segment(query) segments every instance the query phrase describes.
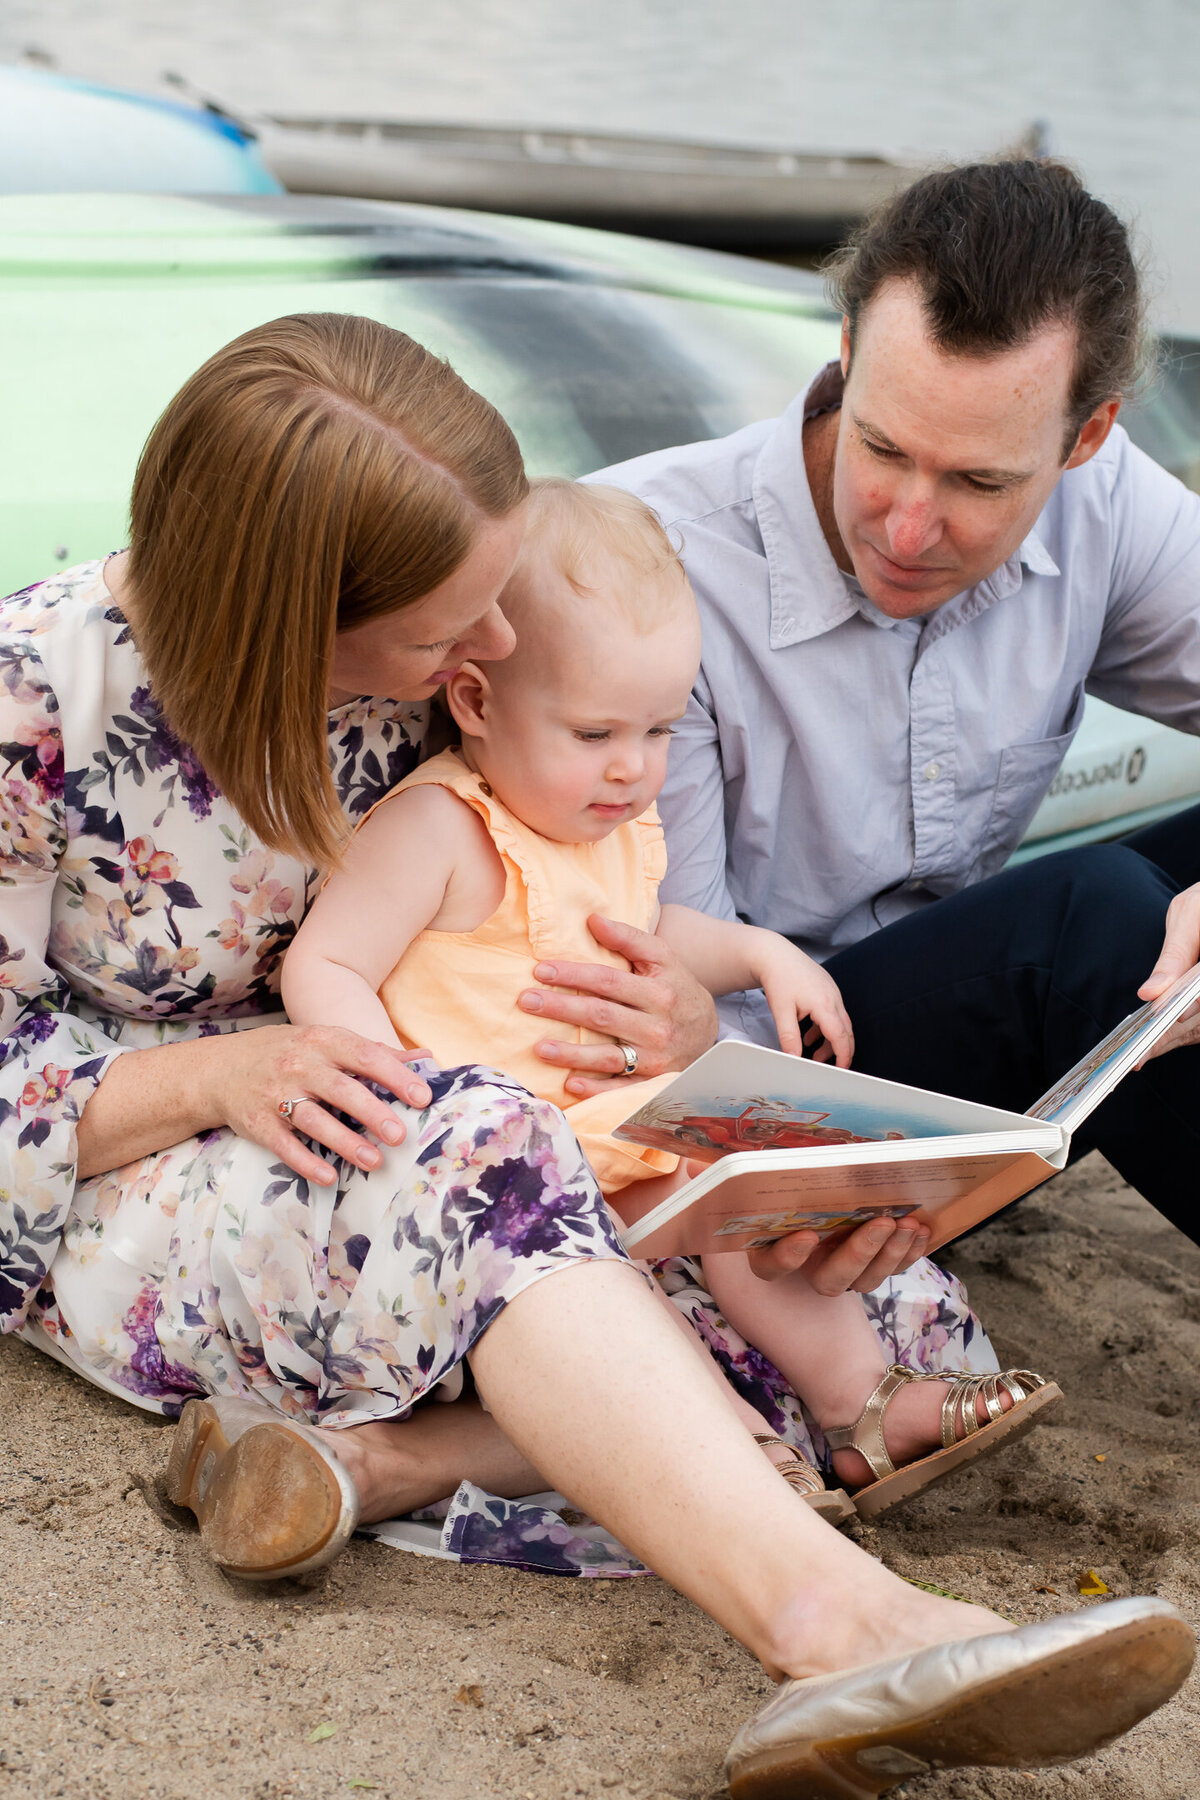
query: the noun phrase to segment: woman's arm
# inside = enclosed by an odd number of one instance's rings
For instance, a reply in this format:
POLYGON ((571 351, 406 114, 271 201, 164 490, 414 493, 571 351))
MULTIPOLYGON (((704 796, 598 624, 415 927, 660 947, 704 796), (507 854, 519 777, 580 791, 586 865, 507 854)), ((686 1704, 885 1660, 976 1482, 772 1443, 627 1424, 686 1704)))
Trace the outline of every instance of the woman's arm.
POLYGON ((231 1033, 123 1054, 111 1065, 81 1114, 78 1132, 78 1172, 81 1179, 163 1149, 207 1128, 226 1127, 263 1146, 309 1180, 329 1186, 337 1173, 308 1140, 368 1170, 380 1161, 379 1149, 335 1114, 345 1114, 384 1143, 401 1142, 405 1125, 364 1083, 379 1084, 413 1107, 429 1104, 429 1088, 411 1068, 374 990, 414 936, 435 915, 448 881, 442 849, 448 830, 427 839, 429 805, 408 806, 407 794, 376 813, 351 843, 344 866, 327 885, 284 961, 283 996, 292 1024, 231 1033), (305 1101, 292 1123, 278 1114, 284 1100, 305 1101))
POLYGON ((324 1186, 335 1182, 336 1172, 278 1113, 279 1102, 306 1096, 311 1102, 300 1116, 305 1136, 366 1170, 380 1162, 379 1149, 332 1114, 344 1112, 385 1143, 399 1143, 404 1138, 404 1123, 363 1083, 379 1084, 411 1107, 427 1106, 431 1092, 398 1050, 348 1032, 281 1025, 261 1027, 118 1054, 83 1107, 77 1126, 78 1178, 84 1179, 170 1147, 201 1131, 224 1126, 267 1149, 307 1179, 324 1186))
POLYGON ((853 1033, 836 984, 820 965, 775 932, 708 916, 689 907, 666 903, 662 909, 657 930, 711 994, 718 995, 761 986, 770 1006, 782 1050, 801 1056, 807 1043, 819 1061, 836 1057, 839 1066, 849 1066, 853 1052, 853 1033), (811 1019, 816 1030, 802 1036, 801 1021, 811 1019))

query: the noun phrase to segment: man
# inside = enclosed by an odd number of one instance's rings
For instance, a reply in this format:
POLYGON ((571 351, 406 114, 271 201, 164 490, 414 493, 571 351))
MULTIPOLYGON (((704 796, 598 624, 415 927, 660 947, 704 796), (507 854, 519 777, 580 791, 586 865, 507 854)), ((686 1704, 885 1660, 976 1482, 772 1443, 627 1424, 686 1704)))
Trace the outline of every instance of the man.
MULTIPOLYGON (((1116 844, 1060 854, 1000 874, 1056 773, 1089 693, 1200 733, 1200 500, 1134 448, 1114 420, 1136 370, 1141 324, 1137 275, 1122 224, 1061 165, 1017 161, 934 173, 884 206, 836 265, 833 281, 845 315, 841 355, 781 417, 723 440, 655 453, 601 474, 645 497, 677 539, 703 611, 705 647, 701 677, 674 746, 662 805, 671 863, 663 897, 781 931, 826 961, 844 994, 857 1039, 855 1067, 1020 1111, 1138 1002, 1197 960, 1200 923, 1200 808, 1116 844)), ((1195 1237, 1195 1169, 1199 1159, 1200 1027, 1193 1019, 1170 1034, 1168 1048, 1099 1109, 1075 1148, 1099 1147, 1139 1191, 1195 1237)), ((727 1027, 770 1041, 754 997, 725 1009, 727 1027)))

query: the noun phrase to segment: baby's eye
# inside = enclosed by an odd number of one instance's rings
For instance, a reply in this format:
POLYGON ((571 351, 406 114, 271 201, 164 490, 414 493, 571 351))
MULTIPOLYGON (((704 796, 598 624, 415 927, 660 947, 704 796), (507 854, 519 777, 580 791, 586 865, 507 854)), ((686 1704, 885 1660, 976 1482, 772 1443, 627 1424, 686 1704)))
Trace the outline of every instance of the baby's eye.
POLYGON ((648 735, 652 737, 670 736, 674 735, 674 728, 671 726, 663 725, 650 728, 648 735))
POLYGON ((588 743, 597 743, 607 741, 611 734, 608 730, 594 730, 576 729, 573 734, 577 740, 588 743))

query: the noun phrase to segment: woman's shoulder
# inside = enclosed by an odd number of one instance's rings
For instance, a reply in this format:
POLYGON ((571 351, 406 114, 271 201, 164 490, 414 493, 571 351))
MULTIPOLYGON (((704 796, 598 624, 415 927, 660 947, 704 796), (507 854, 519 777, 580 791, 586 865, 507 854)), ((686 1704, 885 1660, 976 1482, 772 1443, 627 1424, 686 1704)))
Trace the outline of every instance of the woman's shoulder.
POLYGON ((334 708, 328 715, 328 735, 332 776, 340 804, 351 822, 356 824, 415 768, 421 758, 429 723, 429 703, 371 699, 359 699, 334 708))
POLYGON ((37 647, 38 641, 63 632, 85 630, 99 626, 129 630, 104 582, 103 571, 107 558, 98 558, 77 565, 17 591, 0 601, 0 635, 6 638, 24 638, 37 647))
POLYGON ((406 830, 413 821, 428 825, 469 813, 470 807, 462 803, 475 797, 479 783, 452 749, 439 753, 410 771, 374 802, 369 811, 355 826, 360 832, 369 822, 386 818, 390 823, 402 817, 406 830))

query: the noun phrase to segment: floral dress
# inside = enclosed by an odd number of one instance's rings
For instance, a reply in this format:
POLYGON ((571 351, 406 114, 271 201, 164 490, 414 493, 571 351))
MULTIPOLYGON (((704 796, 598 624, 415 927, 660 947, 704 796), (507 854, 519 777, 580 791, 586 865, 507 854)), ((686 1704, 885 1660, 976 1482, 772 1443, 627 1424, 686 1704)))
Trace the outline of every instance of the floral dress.
MULTIPOLYGON (((340 1161, 335 1187, 313 1187, 261 1147, 219 1128, 82 1183, 75 1180, 77 1119, 111 1062, 124 1051, 280 1022, 279 964, 316 887, 317 872, 258 843, 159 711, 129 627, 93 561, 9 598, 0 613, 0 1322, 103 1387, 153 1411, 175 1414, 189 1394, 252 1392, 281 1413, 334 1426, 403 1415, 422 1397, 454 1398, 464 1356, 509 1298, 568 1263, 623 1255, 588 1166, 560 1113, 492 1070, 428 1070, 434 1100, 371 1173, 340 1161)), ((329 753, 336 790, 348 818, 357 819, 419 762, 428 720, 425 706, 359 698, 329 713, 329 753)), ((926 1264, 873 1300, 893 1353, 921 1368, 996 1366, 956 1281, 926 1264)), ((675 1262, 658 1273, 742 1390, 793 1443, 819 1452, 783 1379, 721 1320, 693 1265, 675 1262)), ((486 1518, 470 1536, 475 1557, 486 1554, 486 1518)), ((502 1542, 515 1535, 508 1502, 502 1542)))

